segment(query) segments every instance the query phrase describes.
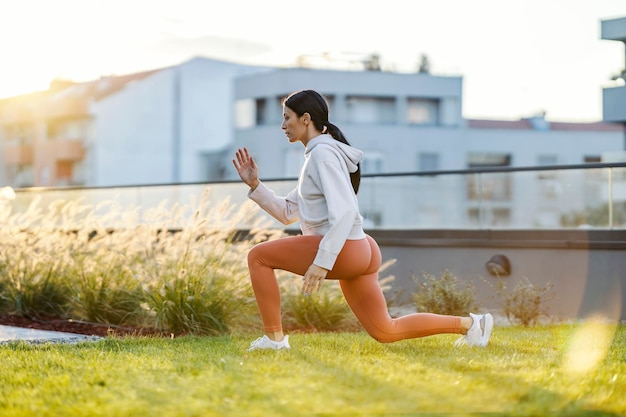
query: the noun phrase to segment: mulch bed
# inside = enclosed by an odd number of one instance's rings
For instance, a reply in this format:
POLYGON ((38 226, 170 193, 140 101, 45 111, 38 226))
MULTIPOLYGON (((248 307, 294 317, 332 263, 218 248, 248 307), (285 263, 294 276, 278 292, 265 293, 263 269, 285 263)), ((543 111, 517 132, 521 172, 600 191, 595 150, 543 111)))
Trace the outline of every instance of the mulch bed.
POLYGON ((12 326, 26 328, 43 330, 64 332, 92 336, 148 336, 171 337, 172 335, 153 329, 140 328, 120 326, 114 326, 106 324, 92 323, 82 321, 78 321, 51 316, 34 318, 27 318, 12 314, 0 313, 0 325, 12 326))

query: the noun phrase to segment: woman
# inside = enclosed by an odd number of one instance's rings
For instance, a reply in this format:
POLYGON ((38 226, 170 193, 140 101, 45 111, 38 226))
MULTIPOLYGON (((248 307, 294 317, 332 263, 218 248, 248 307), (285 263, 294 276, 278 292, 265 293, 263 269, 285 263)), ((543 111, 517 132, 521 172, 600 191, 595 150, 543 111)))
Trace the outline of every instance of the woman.
POLYGON ((286 225, 300 220, 302 234, 261 243, 252 248, 247 258, 252 285, 266 334, 251 343, 249 350, 266 349, 290 349, 288 336, 283 334, 279 288, 274 269, 281 269, 303 276, 303 292, 307 294, 319 291, 325 279, 338 279, 345 298, 358 320, 371 336, 382 343, 445 333, 463 334, 456 344, 466 343, 473 346, 486 346, 493 327, 493 319, 490 314, 462 317, 421 313, 410 314, 399 318, 391 318, 378 279, 381 257, 380 249, 375 241, 364 233, 356 195, 360 181, 359 163, 363 152, 350 146, 341 131, 328 120, 329 110, 325 99, 314 90, 303 90, 294 93, 283 100, 283 120, 281 127, 291 143, 300 142, 304 147, 305 161, 299 176, 297 187, 285 197, 278 197, 258 179, 258 167, 246 148, 237 150, 233 164, 243 182, 250 187, 248 196, 274 218, 286 225))

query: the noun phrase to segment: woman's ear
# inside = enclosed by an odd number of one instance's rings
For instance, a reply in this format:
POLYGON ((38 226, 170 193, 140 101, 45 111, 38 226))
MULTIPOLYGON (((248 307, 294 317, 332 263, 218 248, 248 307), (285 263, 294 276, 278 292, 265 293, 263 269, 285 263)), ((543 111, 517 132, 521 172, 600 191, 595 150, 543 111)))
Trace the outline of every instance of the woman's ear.
POLYGON ((307 112, 305 112, 302 116, 302 120, 305 125, 307 125, 311 122, 311 118, 309 113, 307 112))

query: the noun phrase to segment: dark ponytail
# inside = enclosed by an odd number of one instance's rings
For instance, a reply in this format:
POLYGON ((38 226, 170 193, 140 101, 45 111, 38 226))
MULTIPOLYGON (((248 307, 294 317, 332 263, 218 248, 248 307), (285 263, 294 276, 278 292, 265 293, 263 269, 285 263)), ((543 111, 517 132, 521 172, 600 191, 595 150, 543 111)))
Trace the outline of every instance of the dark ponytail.
MULTIPOLYGON (((329 110, 327 102, 320 94, 313 90, 301 90, 290 95, 283 100, 283 105, 291 109, 300 117, 305 113, 309 113, 312 122, 317 130, 328 134, 338 141, 347 145, 351 145, 338 127, 328 121, 329 117, 329 110)), ((361 175, 360 170, 360 163, 357 163, 357 169, 354 173, 350 173, 350 179, 355 195, 359 191, 361 175)))

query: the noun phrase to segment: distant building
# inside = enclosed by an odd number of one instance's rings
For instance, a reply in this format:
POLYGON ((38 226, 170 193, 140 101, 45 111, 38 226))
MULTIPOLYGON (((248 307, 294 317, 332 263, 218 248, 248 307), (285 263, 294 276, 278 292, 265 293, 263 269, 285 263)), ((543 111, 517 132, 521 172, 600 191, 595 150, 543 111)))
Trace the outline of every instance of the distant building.
MULTIPOLYGON (((603 88, 603 120, 607 122, 617 122, 626 125, 626 53, 625 55, 625 65, 618 74, 614 75, 614 80, 619 83, 614 86, 603 88)), ((601 38, 606 40, 621 41, 626 47, 626 17, 601 21, 601 38)), ((626 138, 625 136, 624 147, 626 151, 626 138)))
MULTIPOLYGON (((447 171, 481 167, 514 167, 568 165, 600 162, 622 150, 623 128, 620 124, 602 123, 556 123, 547 121, 542 114, 516 121, 494 120, 467 120, 462 117, 462 79, 458 77, 440 77, 421 73, 407 74, 299 69, 284 69, 238 77, 235 81, 235 133, 230 154, 238 147, 247 147, 255 158, 265 179, 295 178, 303 160, 303 147, 289 143, 280 129, 282 114, 281 99, 294 90, 311 88, 323 93, 330 105, 330 121, 340 127, 352 144, 364 151, 362 174, 374 174, 447 171)), ((564 210, 584 210, 589 202, 599 203, 605 200, 601 177, 593 181, 584 195, 569 185, 573 178, 552 172, 539 176, 499 175, 480 180, 472 176, 445 179, 424 177, 408 182, 401 178, 395 182, 387 181, 375 191, 363 190, 360 194, 363 213, 371 225, 383 227, 401 227, 408 224, 424 228, 428 225, 485 224, 492 226, 528 227, 531 222, 540 227, 558 227, 564 210)), ((236 179, 237 173, 224 161, 225 179, 236 179)), ((576 178, 575 183, 583 184, 586 178, 576 178)))
MULTIPOLYGON (((367 174, 467 169, 482 166, 527 166, 576 164, 602 161, 603 153, 621 150, 623 126, 609 123, 557 123, 547 121, 543 114, 516 121, 496 120, 467 120, 462 117, 462 79, 458 77, 441 77, 423 73, 403 74, 385 72, 296 69, 280 69, 268 72, 238 77, 235 81, 235 123, 233 147, 246 146, 257 158, 268 178, 296 177, 301 162, 302 150, 288 142, 280 129, 282 114, 281 99, 293 91, 305 88, 314 88, 326 97, 331 109, 330 121, 339 126, 353 144, 365 152, 362 171, 367 174)), ((234 170, 226 170, 226 178, 236 178, 234 170)))
POLYGON ((237 178, 231 163, 233 148, 246 145, 257 158, 266 178, 296 177, 302 156, 302 148, 288 144, 280 129, 282 114, 281 99, 294 90, 313 88, 327 96, 331 106, 331 118, 355 145, 366 152, 362 167, 364 174, 424 171, 454 170, 483 166, 521 166, 573 164, 602 161, 604 155, 623 150, 623 126, 612 123, 549 123, 542 114, 517 121, 491 120, 465 120, 462 115, 462 77, 437 76, 426 72, 404 74, 382 71, 369 60, 361 69, 339 70, 257 67, 197 57, 180 65, 124 76, 112 76, 85 83, 57 82, 46 92, 0 100, 1 165, 5 184, 15 187, 48 186, 113 186, 212 181, 237 178))
POLYGON ((197 58, 176 66, 123 76, 102 77, 98 80, 82 83, 63 82, 54 84, 46 92, 0 100, 0 138, 2 142, 2 166, 6 184, 15 187, 48 186, 100 186, 167 183, 204 181, 222 175, 213 171, 212 152, 225 147, 232 141, 232 100, 233 80, 236 76, 268 69, 202 58, 197 58))

